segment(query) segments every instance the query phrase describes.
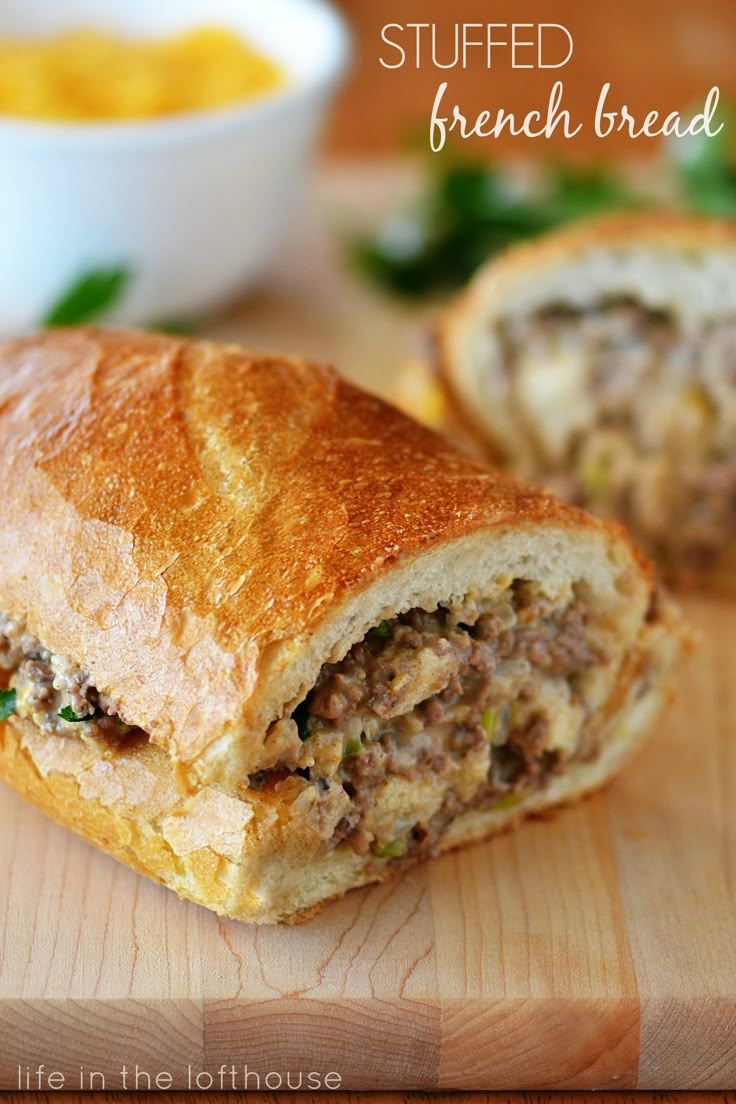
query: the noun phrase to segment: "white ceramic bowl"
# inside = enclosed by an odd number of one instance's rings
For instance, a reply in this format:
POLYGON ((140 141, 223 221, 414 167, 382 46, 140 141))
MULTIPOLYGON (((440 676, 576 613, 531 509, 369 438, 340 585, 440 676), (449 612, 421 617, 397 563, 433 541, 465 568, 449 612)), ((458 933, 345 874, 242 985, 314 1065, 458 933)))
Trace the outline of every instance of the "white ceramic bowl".
POLYGON ((255 281, 290 226, 329 99, 347 63, 348 41, 344 23, 324 0, 52 0, 1 0, 0 34, 40 35, 82 25, 150 36, 167 34, 205 23, 227 26, 243 34, 286 68, 290 84, 266 97, 221 110, 141 122, 81 125, 49 124, 0 118, 0 329, 5 333, 33 327, 77 276, 93 268, 127 265, 133 275, 123 301, 111 316, 114 321, 133 323, 206 311, 255 281))

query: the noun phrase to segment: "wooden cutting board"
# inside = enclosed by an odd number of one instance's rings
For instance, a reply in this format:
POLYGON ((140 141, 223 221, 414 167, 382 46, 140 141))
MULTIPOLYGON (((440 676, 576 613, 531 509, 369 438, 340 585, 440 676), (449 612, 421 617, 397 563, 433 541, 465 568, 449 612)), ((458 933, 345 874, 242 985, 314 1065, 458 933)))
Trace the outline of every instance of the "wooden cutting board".
POLYGON ((137 876, 51 823, 2 788, 0 806, 0 868, 3 872, 0 912, 0 1088, 17 1088, 17 1066, 62 1071, 78 1088, 79 1066, 105 1072, 108 1088, 121 1086, 120 1067, 170 1073, 186 1088, 189 1071, 216 1074, 222 1064, 262 1073, 337 1072, 344 1087, 558 1087, 726 1088, 736 1084, 736 932, 734 900, 736 865, 736 673, 732 659, 736 609, 690 599, 686 611, 702 635, 699 651, 686 662, 677 699, 645 752, 605 794, 486 844, 423 865, 391 884, 353 893, 302 928, 258 929, 222 920, 137 876))
MULTIPOLYGON (((732 1088, 736 1073, 736 605, 691 596, 684 605, 702 640, 683 668, 677 698, 642 755, 605 794, 483 845, 423 865, 391 884, 354 893, 299 929, 257 929, 225 921, 144 880, 51 823, 0 786, 0 1088, 41 1087, 83 1087, 120 1088, 177 1087, 254 1089, 304 1087, 384 1088, 732 1088)), ((308 354, 336 358, 371 386, 386 390, 419 316, 389 305, 340 277, 336 253, 309 229, 300 252, 301 277, 290 262, 277 273, 271 294, 249 302, 210 331, 287 350, 302 346, 308 354)), ((392 177, 332 172, 320 194, 330 211, 392 177)))

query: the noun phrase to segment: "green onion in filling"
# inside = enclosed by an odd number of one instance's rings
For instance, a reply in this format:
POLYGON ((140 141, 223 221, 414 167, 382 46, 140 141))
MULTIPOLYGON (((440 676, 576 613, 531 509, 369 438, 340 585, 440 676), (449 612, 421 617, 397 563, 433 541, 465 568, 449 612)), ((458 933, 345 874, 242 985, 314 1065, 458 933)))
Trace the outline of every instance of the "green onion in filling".
POLYGON ((405 847, 403 841, 399 839, 395 839, 384 845, 380 846, 374 846, 372 850, 375 856, 385 858, 395 858, 400 856, 404 853, 405 847))
POLYGON ((0 690, 0 721, 8 719, 15 710, 16 702, 16 689, 0 690))
POLYGON ((498 709, 487 707, 481 714, 480 722, 486 734, 487 740, 492 741, 498 725, 499 713, 498 709))

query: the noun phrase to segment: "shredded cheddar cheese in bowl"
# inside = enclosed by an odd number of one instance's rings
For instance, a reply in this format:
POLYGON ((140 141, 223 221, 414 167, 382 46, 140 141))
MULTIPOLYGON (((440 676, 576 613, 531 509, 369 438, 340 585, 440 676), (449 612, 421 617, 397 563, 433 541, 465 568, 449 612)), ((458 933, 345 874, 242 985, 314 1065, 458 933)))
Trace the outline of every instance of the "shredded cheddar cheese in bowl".
POLYGON ((0 0, 0 148, 3 248, 0 252, 0 333, 24 332, 44 322, 62 326, 71 317, 135 326, 204 316, 257 284, 297 216, 330 103, 352 56, 347 24, 335 5, 317 0, 0 0))
POLYGON ((33 39, 0 38, 0 115, 62 123, 121 122, 211 110, 241 103, 272 91, 286 83, 286 74, 279 65, 233 31, 212 26, 201 26, 167 38, 137 39, 91 29, 72 30, 52 37, 33 39))

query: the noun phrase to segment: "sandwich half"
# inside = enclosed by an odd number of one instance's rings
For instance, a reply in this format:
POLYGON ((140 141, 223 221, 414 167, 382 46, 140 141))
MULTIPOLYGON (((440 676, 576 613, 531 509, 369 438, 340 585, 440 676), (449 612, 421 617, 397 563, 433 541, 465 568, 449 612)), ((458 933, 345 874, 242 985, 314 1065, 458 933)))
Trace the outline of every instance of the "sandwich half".
POLYGON ((459 454, 439 437, 318 365, 249 353, 239 348, 140 333, 67 330, 21 340, 0 348, 0 456, 5 482, 0 547, 1 778, 52 817, 143 873, 223 915, 259 922, 298 921, 355 886, 382 879, 421 857, 488 836, 528 814, 577 798, 607 781, 649 730, 668 692, 681 637, 678 621, 623 532, 459 454))
POLYGON ((736 589, 736 224, 681 215, 637 214, 586 222, 512 249, 487 264, 448 310, 437 334, 437 363, 456 428, 489 458, 523 477, 534 479, 569 501, 625 523, 639 545, 672 578, 736 589))

